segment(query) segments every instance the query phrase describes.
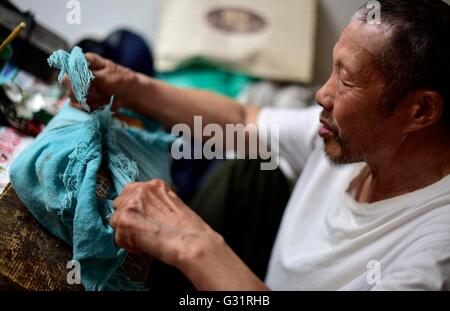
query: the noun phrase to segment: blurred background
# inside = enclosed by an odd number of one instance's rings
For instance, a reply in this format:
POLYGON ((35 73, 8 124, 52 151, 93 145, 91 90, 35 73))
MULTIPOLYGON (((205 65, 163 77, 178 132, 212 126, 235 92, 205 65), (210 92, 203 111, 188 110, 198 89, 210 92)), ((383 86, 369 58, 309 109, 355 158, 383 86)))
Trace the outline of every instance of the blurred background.
MULTIPOLYGON (((135 0, 131 1, 117 0, 81 0, 82 22, 78 25, 71 25, 66 22, 67 9, 65 0, 13 0, 19 7, 25 10, 30 10, 35 13, 37 19, 43 24, 56 31, 70 42, 74 43, 87 36, 102 38, 117 28, 127 27, 139 33, 149 42, 153 42, 156 35, 159 17, 157 13, 163 0, 135 0)), ((319 84, 324 82, 329 76, 331 65, 331 51, 338 38, 341 30, 345 27, 354 11, 367 1, 361 0, 319 0, 318 5, 317 32, 316 59, 314 70, 314 81, 319 84)))

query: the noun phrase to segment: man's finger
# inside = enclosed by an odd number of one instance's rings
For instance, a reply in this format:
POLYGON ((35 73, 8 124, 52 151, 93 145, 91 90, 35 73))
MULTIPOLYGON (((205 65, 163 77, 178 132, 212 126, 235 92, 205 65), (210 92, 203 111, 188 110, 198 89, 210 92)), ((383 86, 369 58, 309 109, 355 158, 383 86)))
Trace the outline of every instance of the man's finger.
POLYGON ((114 200, 113 199, 113 203, 112 205, 114 209, 120 208, 119 207, 121 204, 122 198, 123 197, 119 196, 114 200))
POLYGON ((71 82, 68 76, 65 74, 63 78, 62 84, 66 87, 66 89, 72 88, 71 87, 71 82))
POLYGON ((115 229, 117 224, 116 215, 118 215, 114 213, 110 220, 110 225, 115 229))
POLYGON ((93 71, 101 70, 102 69, 105 67, 106 67, 107 62, 108 61, 100 56, 100 55, 93 53, 88 52, 88 53, 85 54, 85 56, 89 64, 89 68, 93 71))

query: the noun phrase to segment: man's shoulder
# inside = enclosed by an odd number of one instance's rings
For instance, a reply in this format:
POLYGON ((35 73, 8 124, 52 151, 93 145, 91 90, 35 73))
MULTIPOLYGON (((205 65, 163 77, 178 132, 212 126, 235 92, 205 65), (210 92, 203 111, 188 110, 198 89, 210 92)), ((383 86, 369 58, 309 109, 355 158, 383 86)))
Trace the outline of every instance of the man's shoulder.
MULTIPOLYGON (((417 225, 411 233, 414 238, 418 243, 416 245, 423 249, 435 248, 439 246, 446 248, 450 252, 450 203, 437 204, 425 211, 421 217, 420 217, 417 225)), ((450 201, 450 194, 449 199, 450 201)))

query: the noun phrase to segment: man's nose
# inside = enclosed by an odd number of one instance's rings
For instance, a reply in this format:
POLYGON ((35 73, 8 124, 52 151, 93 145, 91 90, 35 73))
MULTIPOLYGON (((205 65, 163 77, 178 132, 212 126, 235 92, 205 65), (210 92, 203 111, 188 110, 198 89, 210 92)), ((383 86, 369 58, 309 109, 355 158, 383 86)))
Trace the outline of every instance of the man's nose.
POLYGON ((331 111, 333 107, 334 99, 334 94, 333 79, 331 76, 326 83, 317 91, 316 96, 316 102, 326 110, 331 111))

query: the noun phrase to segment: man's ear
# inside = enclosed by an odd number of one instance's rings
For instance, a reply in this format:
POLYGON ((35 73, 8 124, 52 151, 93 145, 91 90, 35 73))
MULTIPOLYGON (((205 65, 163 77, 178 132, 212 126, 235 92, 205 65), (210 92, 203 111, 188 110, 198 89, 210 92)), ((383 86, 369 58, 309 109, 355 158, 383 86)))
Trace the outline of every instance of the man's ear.
POLYGON ((411 93, 407 96, 407 100, 409 104, 408 124, 405 129, 405 133, 417 131, 424 128, 428 127, 439 122, 443 113, 443 101, 442 96, 438 93, 434 91, 424 90, 419 90, 411 93))

